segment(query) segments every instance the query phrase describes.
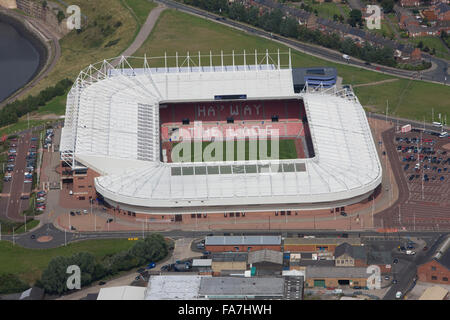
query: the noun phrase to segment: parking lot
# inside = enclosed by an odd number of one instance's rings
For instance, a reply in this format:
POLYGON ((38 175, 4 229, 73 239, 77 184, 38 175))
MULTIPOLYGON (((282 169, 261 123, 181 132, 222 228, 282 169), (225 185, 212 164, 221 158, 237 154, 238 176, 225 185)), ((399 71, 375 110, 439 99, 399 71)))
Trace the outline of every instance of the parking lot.
POLYGON ((401 168, 401 172, 406 183, 409 194, 407 201, 399 206, 397 216, 400 224, 407 225, 411 228, 429 229, 432 225, 439 230, 439 227, 447 229, 450 228, 450 185, 449 181, 450 177, 450 140, 447 136, 443 138, 429 133, 424 133, 417 130, 406 133, 396 133, 394 136, 394 143, 397 153, 397 161, 401 168))
MULTIPOLYGON (((5 174, 3 180, 3 188, 2 192, 3 196, 0 199, 0 215, 9 220, 23 221, 22 211, 29 209, 32 193, 33 179, 36 179, 37 163, 39 145, 39 140, 38 133, 29 131, 23 134, 5 141, 8 147, 7 152, 7 163, 5 167, 5 174)), ((45 210, 45 199, 46 193, 41 191, 36 194, 33 204, 37 212, 45 210)), ((44 135, 44 144, 50 144, 52 138, 53 130, 49 128, 44 135)))

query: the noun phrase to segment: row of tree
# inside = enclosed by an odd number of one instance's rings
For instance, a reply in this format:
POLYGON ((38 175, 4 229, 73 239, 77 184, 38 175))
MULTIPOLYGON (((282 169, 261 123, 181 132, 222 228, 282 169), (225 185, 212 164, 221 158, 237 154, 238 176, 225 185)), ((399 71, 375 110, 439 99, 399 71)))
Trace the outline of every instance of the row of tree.
POLYGON ((43 106, 54 97, 64 95, 71 86, 72 86, 73 82, 67 78, 58 82, 55 86, 49 87, 42 91, 36 96, 29 95, 26 99, 21 100, 17 100, 11 103, 7 104, 4 108, 0 110, 0 127, 18 122, 18 119, 24 115, 30 112, 37 110, 39 106, 43 106))
MULTIPOLYGON (((231 19, 246 23, 273 33, 279 34, 283 36, 297 39, 301 41, 312 43, 336 50, 367 61, 389 66, 395 66, 394 49, 387 47, 379 48, 366 43, 364 46, 357 45, 352 39, 348 38, 342 40, 338 34, 333 33, 329 34, 316 30, 311 30, 305 27, 299 25, 297 19, 290 17, 285 17, 280 9, 275 9, 270 11, 266 10, 261 16, 257 7, 252 7, 246 8, 243 4, 236 2, 230 4, 225 0, 181 0, 185 3, 194 6, 228 17, 231 19)), ((356 24, 360 23, 362 19, 360 10, 353 10, 350 19, 356 24)))
POLYGON ((40 280, 36 281, 36 286, 43 288, 46 293, 59 295, 68 291, 67 284, 67 279, 71 275, 67 273, 67 268, 72 265, 80 266, 81 274, 81 286, 85 286, 91 284, 92 282, 117 273, 121 271, 126 271, 139 266, 142 266, 150 262, 156 262, 166 257, 169 251, 169 247, 163 236, 159 234, 152 234, 144 240, 137 241, 129 250, 120 252, 106 258, 99 262, 95 258, 91 253, 85 252, 80 252, 68 257, 59 256, 52 259, 47 267, 43 272, 40 280))

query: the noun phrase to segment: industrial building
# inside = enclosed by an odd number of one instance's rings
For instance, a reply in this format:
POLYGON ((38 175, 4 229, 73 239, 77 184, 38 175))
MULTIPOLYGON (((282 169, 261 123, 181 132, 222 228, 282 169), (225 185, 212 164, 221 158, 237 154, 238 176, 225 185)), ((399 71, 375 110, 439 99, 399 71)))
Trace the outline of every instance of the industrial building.
POLYGON ((329 252, 334 254, 336 247, 344 243, 347 243, 352 246, 361 246, 361 242, 360 238, 285 238, 283 244, 284 252, 329 252))
POLYGON ((306 274, 305 287, 314 287, 335 288, 339 286, 360 287, 367 287, 367 281, 368 275, 366 268, 354 267, 333 267, 311 266, 306 266, 306 274))

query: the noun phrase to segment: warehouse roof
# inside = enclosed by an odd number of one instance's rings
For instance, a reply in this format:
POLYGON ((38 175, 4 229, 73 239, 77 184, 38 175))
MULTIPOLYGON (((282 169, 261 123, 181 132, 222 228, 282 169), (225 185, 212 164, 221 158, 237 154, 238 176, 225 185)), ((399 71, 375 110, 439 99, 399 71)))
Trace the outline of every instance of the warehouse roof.
POLYGON ((281 265, 283 262, 283 252, 265 249, 262 250, 252 251, 248 253, 248 264, 267 262, 281 265))
POLYGON ((338 244, 337 245, 341 244, 345 242, 352 245, 352 246, 361 245, 361 241, 360 238, 285 238, 284 241, 284 245, 334 245, 338 244))
POLYGON ((192 267, 210 267, 212 262, 212 259, 193 259, 192 263, 192 267))
POLYGON ((231 245, 281 245, 281 236, 207 236, 205 240, 205 246, 218 245, 222 245, 226 246, 231 245))
POLYGON ((240 262, 247 261, 248 255, 246 252, 222 252, 218 253, 212 253, 211 257, 213 262, 240 262))
POLYGON ((442 287, 438 286, 434 286, 426 289, 419 299, 420 300, 442 300, 447 296, 448 292, 448 290, 442 287))
POLYGON ((145 287, 127 286, 119 286, 117 287, 101 288, 99 293, 96 300, 144 300, 146 288, 145 287))
POLYGON ((366 268, 356 267, 336 267, 308 266, 306 269, 306 278, 341 278, 345 279, 354 278, 367 278, 369 275, 366 268))
POLYGON ((336 258, 344 254, 346 254, 355 259, 366 260, 367 258, 366 254, 366 250, 364 246, 351 245, 347 242, 344 242, 336 247, 335 250, 334 255, 336 258))
POLYGON ((149 280, 145 300, 183 300, 198 299, 198 293, 200 286, 201 279, 206 276, 190 275, 165 275, 163 276, 151 276, 149 280))
POLYGON ((210 278, 202 278, 199 292, 200 296, 210 297, 212 298, 219 297, 243 298, 248 297, 283 297, 284 291, 284 278, 266 277, 259 278, 255 277, 250 278, 236 277, 212 277, 210 278))

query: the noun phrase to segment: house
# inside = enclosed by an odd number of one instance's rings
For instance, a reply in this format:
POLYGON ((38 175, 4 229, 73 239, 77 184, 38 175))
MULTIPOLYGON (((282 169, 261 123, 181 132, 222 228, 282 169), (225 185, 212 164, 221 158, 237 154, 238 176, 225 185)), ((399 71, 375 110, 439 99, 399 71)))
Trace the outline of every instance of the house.
POLYGON ((434 10, 432 9, 425 9, 422 11, 422 15, 429 21, 435 21, 437 20, 437 16, 434 10))
POLYGON ((366 266, 366 251, 364 246, 353 246, 345 242, 340 245, 336 247, 334 255, 335 257, 335 266, 340 267, 361 267, 366 266))
POLYGON ((438 4, 432 7, 436 15, 438 21, 450 21, 450 5, 441 2, 441 3, 438 4))
POLYGON ((443 253, 439 253, 435 255, 433 259, 419 266, 417 272, 418 277, 419 281, 435 283, 450 285, 449 278, 450 280, 450 250, 448 249, 443 253))
POLYGON ((400 0, 400 5, 403 7, 413 7, 413 6, 417 7, 421 5, 421 1, 417 0, 400 0))
POLYGON ((414 25, 408 25, 407 28, 408 34, 410 37, 427 36, 435 36, 439 34, 438 29, 435 27, 429 27, 414 25))

